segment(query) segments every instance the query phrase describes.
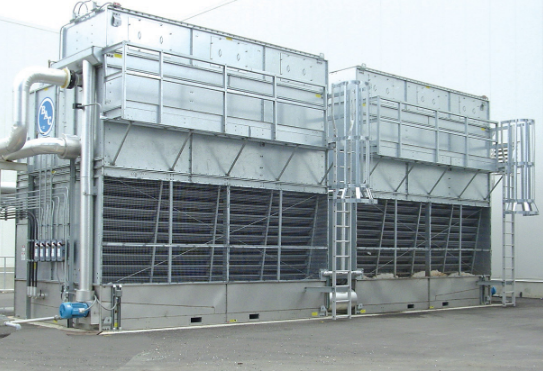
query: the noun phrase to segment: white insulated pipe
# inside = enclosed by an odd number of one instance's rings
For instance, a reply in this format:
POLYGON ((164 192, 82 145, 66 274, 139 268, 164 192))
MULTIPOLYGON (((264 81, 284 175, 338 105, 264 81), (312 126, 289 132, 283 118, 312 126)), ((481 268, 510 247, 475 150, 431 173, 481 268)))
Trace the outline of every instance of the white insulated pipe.
POLYGON ((84 108, 84 113, 81 128, 81 150, 80 173, 80 213, 79 254, 79 288, 76 292, 75 299, 78 302, 85 302, 92 301, 94 297, 94 293, 92 289, 93 251, 93 193, 94 139, 94 128, 95 124, 94 113, 95 77, 95 70, 91 63, 83 59, 82 64, 83 92, 82 105, 84 108))
POLYGON ((0 182, 0 195, 8 194, 12 194, 16 193, 16 183, 14 182, 0 182))
POLYGON ((23 147, 18 151, 2 156, 3 159, 10 161, 29 157, 42 154, 55 154, 64 159, 75 159, 80 155, 81 149, 80 138, 73 135, 61 134, 60 138, 41 138, 27 141, 23 147))
POLYGON ((23 323, 29 323, 40 322, 49 321, 53 320, 56 321, 60 319, 60 316, 56 315, 57 316, 38 318, 21 320, 9 321, 4 322, 4 325, 7 326, 16 328, 16 330, 20 330, 21 328, 20 324, 23 323))
POLYGON ((65 88, 70 84, 71 78, 71 72, 66 68, 62 70, 40 67, 30 67, 23 70, 16 76, 13 89, 13 123, 11 131, 8 137, 0 139, 0 157, 4 155, 19 151, 25 145, 27 137, 28 121, 28 104, 30 89, 34 83, 46 83, 56 85, 65 88))

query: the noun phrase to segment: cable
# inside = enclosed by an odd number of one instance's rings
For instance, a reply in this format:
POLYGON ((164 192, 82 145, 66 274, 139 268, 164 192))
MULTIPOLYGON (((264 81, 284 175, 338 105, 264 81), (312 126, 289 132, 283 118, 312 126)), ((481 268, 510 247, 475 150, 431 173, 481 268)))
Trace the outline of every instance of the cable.
POLYGON ((225 2, 224 2, 209 9, 202 11, 187 18, 182 19, 181 21, 186 21, 188 20, 207 13, 217 9, 235 2, 239 0, 230 0, 225 2))
POLYGON ((92 305, 88 308, 88 310, 97 302, 103 309, 107 311, 111 311, 115 310, 118 304, 118 297, 115 297, 115 304, 110 308, 105 307, 102 303, 97 297, 95 294, 95 300, 92 305))

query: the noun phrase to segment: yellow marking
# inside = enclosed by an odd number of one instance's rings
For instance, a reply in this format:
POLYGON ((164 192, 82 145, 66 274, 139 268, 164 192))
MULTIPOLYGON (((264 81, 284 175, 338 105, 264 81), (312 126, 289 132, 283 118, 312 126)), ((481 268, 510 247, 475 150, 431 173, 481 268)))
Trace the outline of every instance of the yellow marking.
POLYGON ((363 107, 367 106, 366 105, 366 103, 363 103, 363 107))
POLYGON ((50 88, 47 87, 42 90, 46 91, 50 88))
POLYGON ((360 312, 361 314, 365 314, 366 312, 366 310, 365 309, 361 309, 360 312))
POLYGON ((430 89, 430 86, 426 86, 427 89, 430 89))
POLYGON ((312 316, 318 316, 318 312, 312 312, 312 314, 311 312, 312 316))
POLYGON ((429 309, 434 309, 434 306, 430 306, 429 309))
POLYGON ((237 322, 237 319, 230 319, 229 321, 230 323, 234 323, 237 322))
POLYGON ((122 59, 122 54, 118 53, 114 53, 114 57, 117 58, 122 59))
POLYGON ((317 99, 318 98, 322 98, 322 95, 320 94, 316 94, 317 99))
POLYGON ((226 40, 232 41, 233 39, 234 38, 228 37, 226 37, 226 40))

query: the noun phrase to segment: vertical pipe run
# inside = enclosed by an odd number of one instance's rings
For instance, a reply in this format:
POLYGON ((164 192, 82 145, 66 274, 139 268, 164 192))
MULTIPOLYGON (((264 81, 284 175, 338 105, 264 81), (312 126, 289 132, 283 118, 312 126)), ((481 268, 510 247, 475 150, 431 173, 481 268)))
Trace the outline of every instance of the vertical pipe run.
POLYGON ((93 191, 94 135, 95 130, 94 125, 94 106, 95 82, 95 72, 94 68, 88 60, 82 60, 83 82, 83 93, 82 104, 85 108, 81 128, 81 151, 80 174, 80 194, 81 198, 80 213, 79 266, 80 275, 79 280, 79 288, 76 292, 76 302, 92 301, 94 295, 92 288, 93 226, 93 191))
POLYGON ((167 275, 168 283, 172 283, 172 259, 173 251, 172 253, 173 235, 173 182, 174 181, 170 180, 169 185, 169 225, 168 232, 169 230, 168 239, 168 271, 167 275))

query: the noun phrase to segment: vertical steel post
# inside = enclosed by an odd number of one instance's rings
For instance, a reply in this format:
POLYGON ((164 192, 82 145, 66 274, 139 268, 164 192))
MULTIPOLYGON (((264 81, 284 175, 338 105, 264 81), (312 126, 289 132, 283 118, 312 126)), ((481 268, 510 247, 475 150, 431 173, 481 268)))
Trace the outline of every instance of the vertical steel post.
POLYGON ((173 182, 171 179, 169 182, 169 217, 168 240, 168 271, 167 275, 168 283, 172 283, 172 255, 173 233, 173 182))
POLYGON ((397 257, 398 251, 398 201, 396 198, 394 201, 394 249, 393 274, 395 278, 397 275, 397 261, 398 255, 397 257))
POLYGON ((459 245, 459 249, 458 256, 459 261, 458 264, 459 264, 458 269, 459 275, 462 271, 462 241, 463 227, 462 229, 463 221, 463 206, 464 205, 460 204, 459 209, 459 242, 458 240, 459 245))
POLYGON ((231 203, 231 188, 229 184, 226 189, 226 208, 225 233, 225 237, 224 241, 226 250, 226 282, 230 281, 230 225, 231 219, 230 221, 231 203))
POLYGON ((281 280, 281 253, 282 235, 282 231, 283 203, 283 190, 279 190, 279 210, 278 231, 278 241, 277 262, 277 280, 281 280))

